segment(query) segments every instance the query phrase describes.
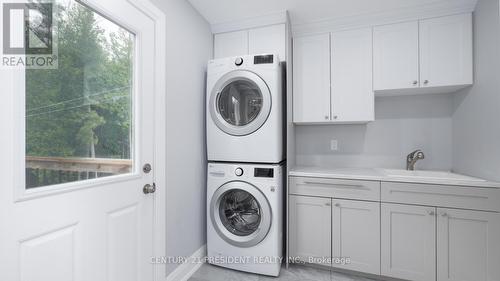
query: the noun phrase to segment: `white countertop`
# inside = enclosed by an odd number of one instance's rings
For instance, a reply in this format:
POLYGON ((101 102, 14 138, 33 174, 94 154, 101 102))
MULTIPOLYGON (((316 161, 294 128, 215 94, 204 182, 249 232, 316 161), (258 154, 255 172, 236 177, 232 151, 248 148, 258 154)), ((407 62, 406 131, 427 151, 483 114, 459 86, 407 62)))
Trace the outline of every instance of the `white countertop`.
POLYGON ((390 168, 389 170, 378 168, 332 168, 308 166, 297 166, 290 169, 289 176, 296 176, 312 177, 325 178, 346 179, 361 180, 367 180, 391 182, 401 182, 427 184, 449 185, 458 186, 483 187, 492 188, 500 188, 500 183, 467 176, 454 173, 443 172, 443 174, 448 174, 454 179, 446 179, 422 177, 418 177, 399 175, 396 176, 390 175, 390 168))

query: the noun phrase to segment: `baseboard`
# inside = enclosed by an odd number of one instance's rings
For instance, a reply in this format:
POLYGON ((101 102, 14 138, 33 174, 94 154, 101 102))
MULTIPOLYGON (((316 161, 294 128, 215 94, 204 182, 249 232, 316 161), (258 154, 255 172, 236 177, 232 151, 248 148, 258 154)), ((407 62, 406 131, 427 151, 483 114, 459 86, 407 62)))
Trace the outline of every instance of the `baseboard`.
POLYGON ((169 281, 186 281, 201 267, 203 263, 195 261, 201 261, 207 255, 206 245, 203 245, 189 257, 188 261, 179 265, 174 271, 169 274, 166 280, 169 281))

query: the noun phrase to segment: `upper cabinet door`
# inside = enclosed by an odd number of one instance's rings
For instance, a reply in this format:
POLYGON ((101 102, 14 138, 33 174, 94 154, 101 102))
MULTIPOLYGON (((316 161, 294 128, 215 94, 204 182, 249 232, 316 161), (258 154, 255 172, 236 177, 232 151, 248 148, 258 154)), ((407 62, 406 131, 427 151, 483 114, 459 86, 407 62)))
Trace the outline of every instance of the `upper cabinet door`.
POLYGON ((277 53, 281 62, 286 60, 286 28, 285 24, 279 24, 260 28, 253 29, 249 30, 249 54, 277 53))
POLYGON ((398 89, 415 88, 419 87, 419 73, 418 30, 418 22, 412 22, 400 23, 374 27, 373 32, 373 52, 374 90, 385 90, 398 89))
POLYGON ((293 79, 294 98, 293 99, 293 108, 294 122, 330 122, 330 34, 319 34, 321 35, 307 36, 294 38, 294 49, 293 60, 294 64, 293 79))
POLYGON ((460 14, 456 15, 436 18, 420 21, 420 52, 421 86, 426 87, 430 87, 456 85, 465 85, 473 83, 473 77, 472 70, 473 58, 472 47, 473 43, 472 34, 472 14, 460 14))
POLYGON ((331 38, 331 77, 332 121, 337 122, 366 122, 374 120, 374 97, 372 81, 372 32, 371 28, 362 29, 332 33, 331 38))
POLYGON ((499 239, 500 235, 500 214, 491 212, 483 212, 466 210, 444 209, 438 209, 437 240, 437 255, 438 281, 463 281, 467 280, 482 281, 489 281, 500 280, 500 243, 499 239))
POLYGON ((214 34, 214 59, 227 57, 247 55, 248 53, 248 33, 247 29, 242 31, 230 32, 226 33, 214 34))

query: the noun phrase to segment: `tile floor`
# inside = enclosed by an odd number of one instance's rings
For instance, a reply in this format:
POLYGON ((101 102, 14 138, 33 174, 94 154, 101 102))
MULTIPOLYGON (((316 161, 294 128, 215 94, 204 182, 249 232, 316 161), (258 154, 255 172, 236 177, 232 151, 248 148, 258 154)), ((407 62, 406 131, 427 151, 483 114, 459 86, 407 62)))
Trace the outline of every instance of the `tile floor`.
POLYGON ((264 276, 237 271, 207 264, 205 264, 187 281, 272 281, 349 281, 376 281, 374 280, 361 277, 352 276, 321 269, 297 265, 291 266, 287 269, 283 267, 278 278, 264 276))

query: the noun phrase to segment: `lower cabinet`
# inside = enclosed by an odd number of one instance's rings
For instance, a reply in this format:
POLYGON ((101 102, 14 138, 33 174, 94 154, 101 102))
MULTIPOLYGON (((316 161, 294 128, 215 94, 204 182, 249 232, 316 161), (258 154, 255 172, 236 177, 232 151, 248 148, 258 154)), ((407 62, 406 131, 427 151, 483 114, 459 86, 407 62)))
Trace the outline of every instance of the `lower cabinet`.
POLYGON ((438 209, 437 238, 437 270, 438 281, 496 281, 500 280, 500 214, 496 213, 466 210, 446 209, 438 209))
POLYGON ((332 216, 331 209, 331 198, 296 196, 289 196, 289 253, 290 257, 299 259, 304 262, 328 265, 322 259, 328 259, 332 256, 331 247, 331 220, 332 216))
POLYGON ((381 274, 387 276, 416 281, 431 281, 436 279, 436 211, 434 207, 427 207, 381 203, 381 274))
POLYGON ((375 274, 380 274, 380 204, 376 202, 370 202, 351 200, 342 200, 326 198, 290 195, 289 206, 289 222, 290 256, 309 263, 315 263, 325 265, 331 265, 335 267, 375 274), (323 258, 330 259, 333 263, 325 262, 323 258))
POLYGON ((334 258, 348 258, 349 263, 335 263, 335 259, 332 265, 335 267, 379 275, 380 273, 380 203, 376 202, 369 202, 350 200, 343 200, 333 199, 332 203, 333 213, 332 227, 333 255, 334 258))
POLYGON ((298 258, 305 262, 325 265, 343 269, 413 281, 500 281, 500 214, 497 207, 500 202, 500 189, 457 187, 423 184, 386 183, 382 181, 379 187, 376 182, 296 177, 290 181, 289 208, 289 253, 291 258, 298 258))
POLYGON ((381 274, 387 276, 415 281, 431 281, 435 280, 440 281, 500 281, 500 214, 491 212, 440 208, 386 203, 381 203, 381 274))

